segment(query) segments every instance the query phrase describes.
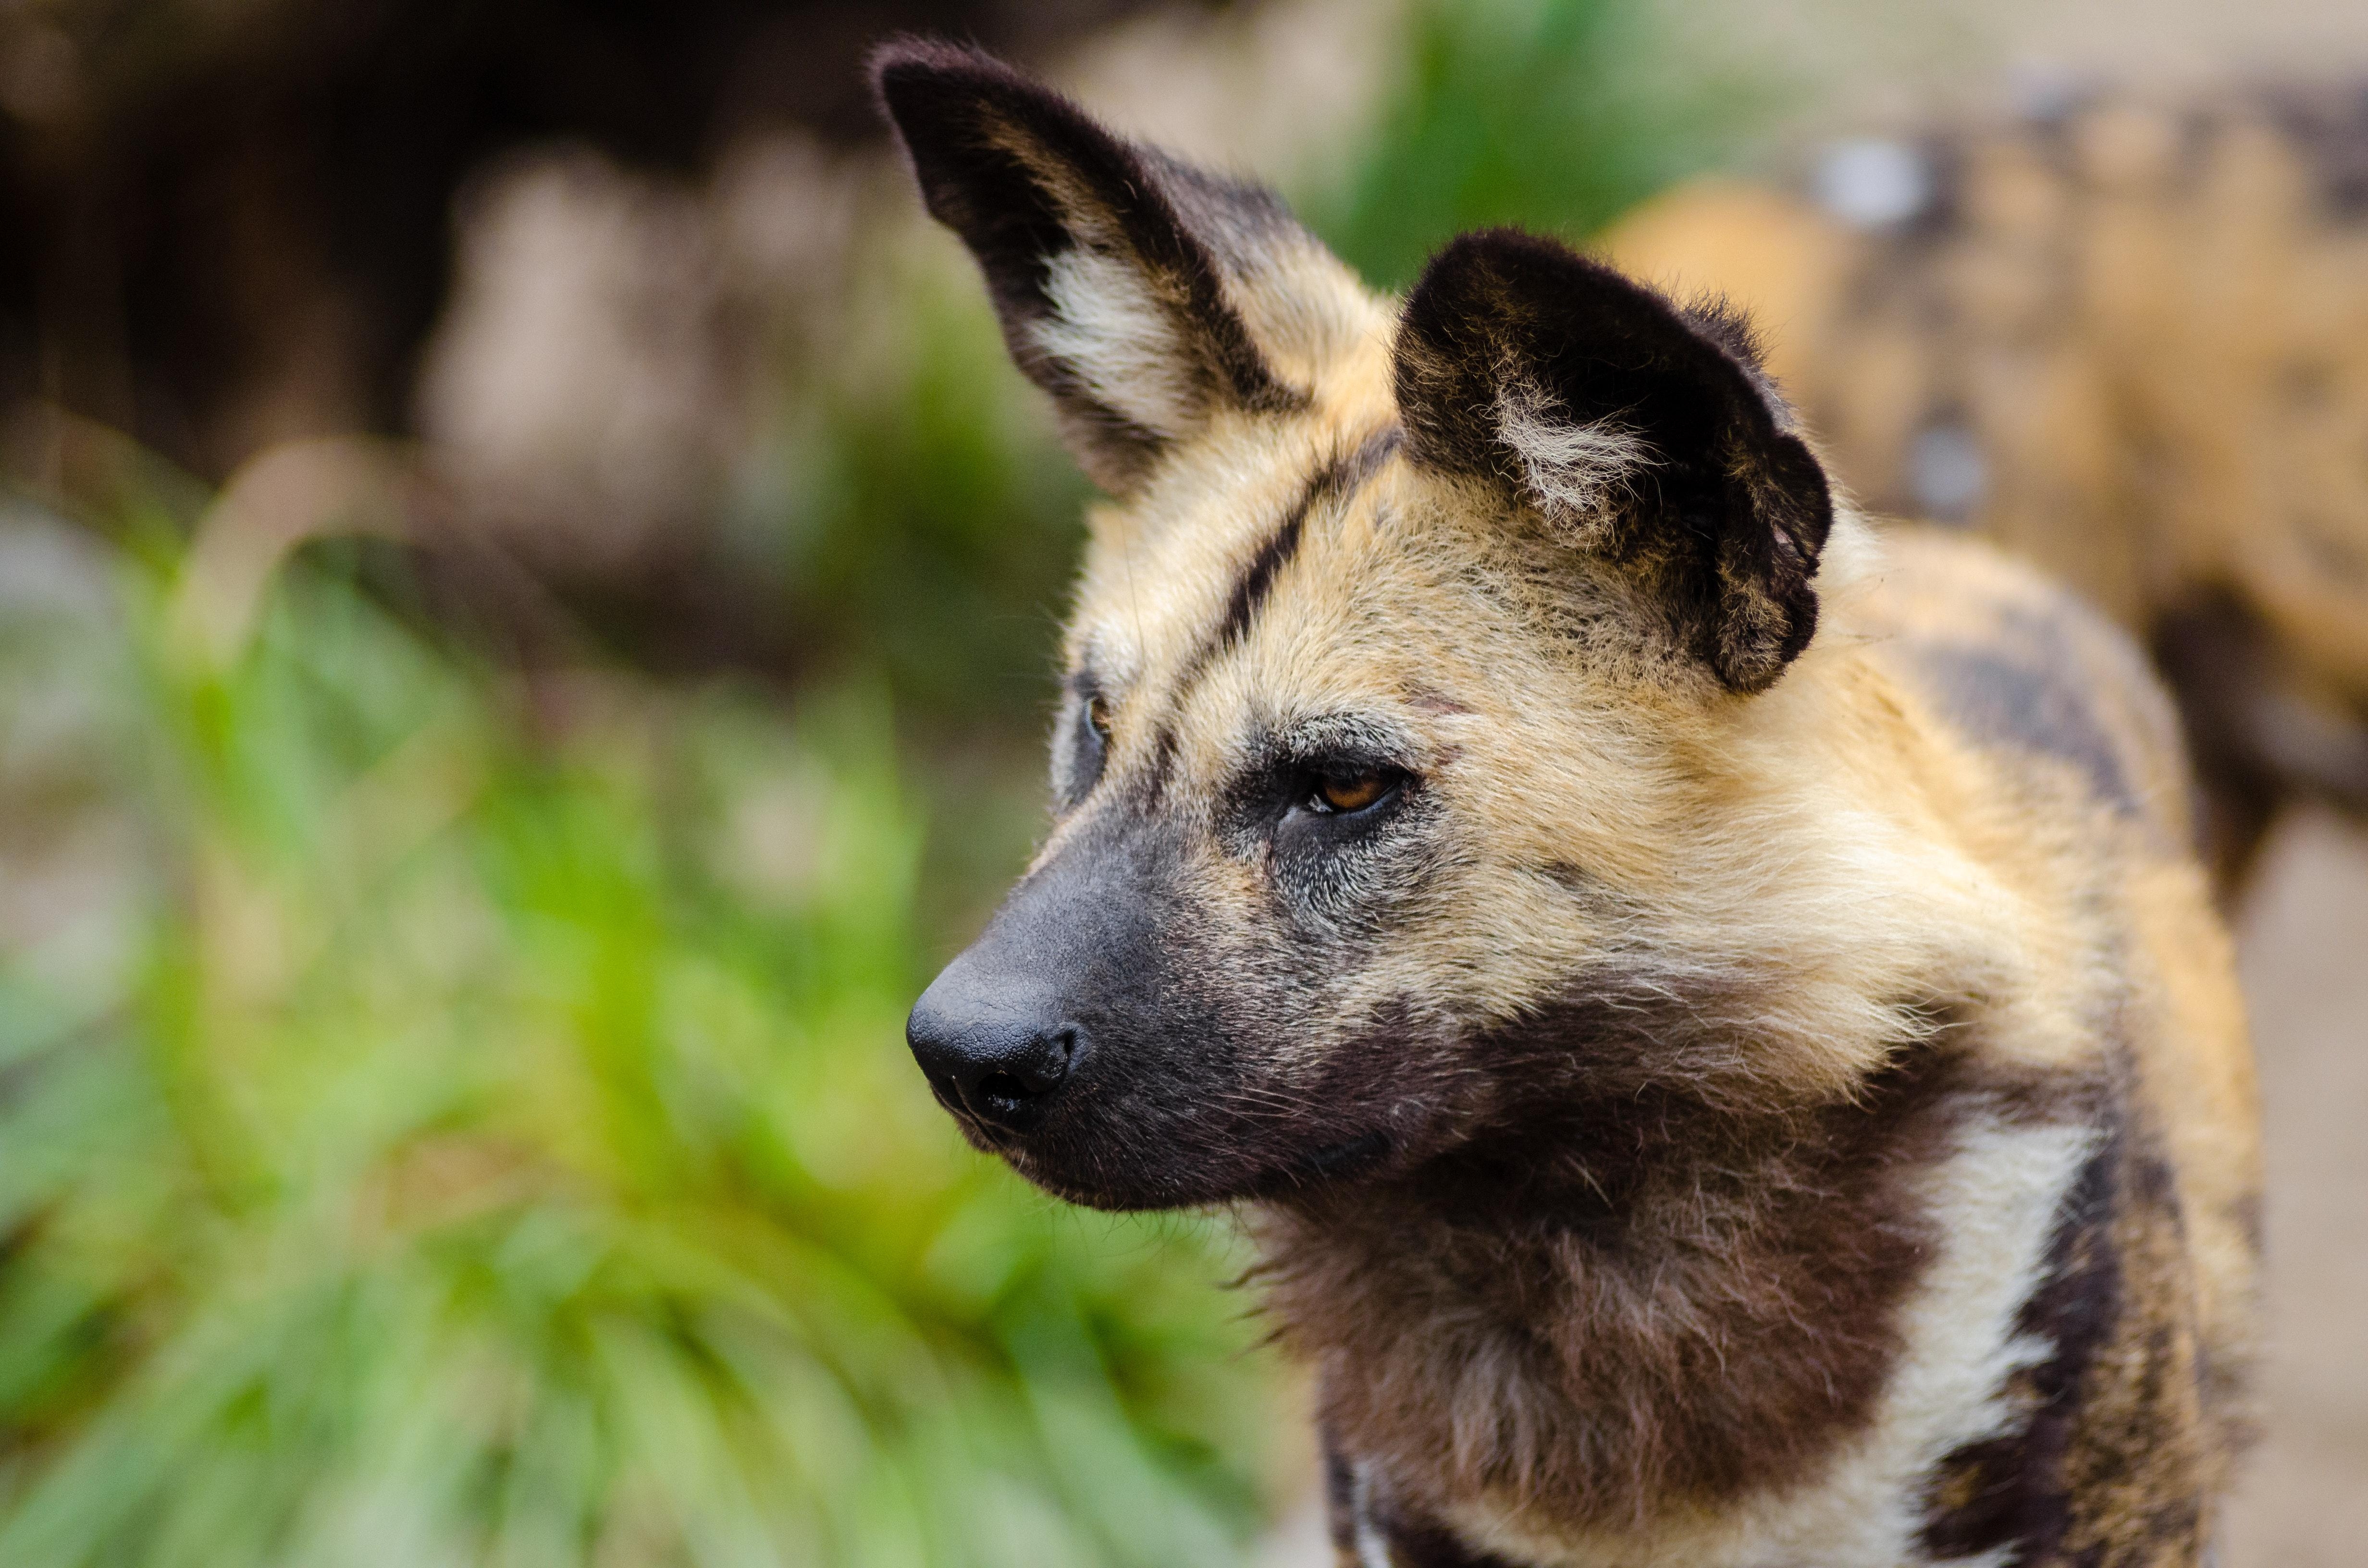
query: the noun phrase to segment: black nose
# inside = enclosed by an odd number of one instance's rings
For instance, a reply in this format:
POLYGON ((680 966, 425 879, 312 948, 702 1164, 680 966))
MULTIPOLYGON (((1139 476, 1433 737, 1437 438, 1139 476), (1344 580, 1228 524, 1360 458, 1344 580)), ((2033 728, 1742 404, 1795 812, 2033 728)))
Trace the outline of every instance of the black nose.
POLYGON ((959 960, 927 990, 907 1018, 907 1043, 940 1100, 997 1128, 1023 1133, 1040 1122, 1089 1049, 1086 1030, 1047 1000, 1009 986, 984 987, 970 979, 959 960))

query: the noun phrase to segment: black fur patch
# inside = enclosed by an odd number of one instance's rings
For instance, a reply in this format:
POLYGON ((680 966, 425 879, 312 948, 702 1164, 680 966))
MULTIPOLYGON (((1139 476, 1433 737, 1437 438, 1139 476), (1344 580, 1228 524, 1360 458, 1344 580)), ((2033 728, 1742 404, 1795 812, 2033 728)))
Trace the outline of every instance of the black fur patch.
POLYGON ((1157 807, 1172 777, 1180 744, 1179 736, 1173 722, 1165 722, 1155 732, 1148 766, 1141 773, 1139 792, 1141 808, 1147 813, 1157 807))
POLYGON ((1355 1562, 1356 1533, 1360 1512, 1355 1472, 1350 1463, 1326 1433, 1322 1449, 1328 1533, 1332 1543, 1343 1561, 1355 1562))
POLYGON ((2314 176, 2323 205, 2337 219, 2355 224, 2368 219, 2368 85, 2352 84, 2342 87, 2288 88, 2268 95, 2267 109, 2305 158, 2314 176))
POLYGON ((2078 668, 2065 664, 2049 668, 1974 646, 1937 643, 1917 648, 1916 664, 1930 694, 1968 737, 1981 744, 2019 748, 2058 758, 2082 770, 2095 798, 2133 817, 2142 809, 2112 739, 2085 693, 2072 682, 2078 668))
MULTIPOLYGON (((1242 642, 1264 604, 1278 574, 1297 551, 1311 513, 1321 506, 1344 503, 1367 483, 1403 444, 1404 431, 1393 425, 1362 442, 1355 451, 1328 460, 1311 476, 1272 536, 1255 552, 1228 596, 1225 608, 1208 639, 1197 648, 1174 682, 1169 700, 1175 712, 1182 711, 1212 661, 1242 642)), ((1153 800, 1165 786, 1165 767, 1151 775, 1153 800)), ((1172 729, 1161 733, 1171 740, 1166 751, 1172 761, 1172 729)))
POLYGON ((1606 551, 1647 584, 1686 643, 1732 690, 1757 691, 1770 686, 1812 638, 1818 608, 1812 580, 1831 524, 1831 498, 1824 472, 1763 382, 1748 331, 1731 310, 1706 306, 1691 318, 1654 291, 1550 240, 1501 229, 1460 237, 1430 265, 1405 306, 1395 373, 1411 456, 1441 471, 1491 482, 1533 505, 1519 460, 1504 439, 1501 412, 1508 395, 1543 401, 1573 426, 1609 421, 1649 445, 1652 464, 1626 476, 1606 551))
POLYGON ((2354 816, 2368 815, 2368 710, 2344 710, 2326 702, 2260 612, 2225 590, 2195 596, 2158 616, 2150 646, 2176 697, 2208 811, 2200 814, 2205 854, 2226 890, 2238 886, 2281 803, 2298 796, 2317 797, 2354 816))
POLYGON ((1042 350, 1030 329, 1053 313, 1047 290, 1052 260, 1082 245, 1114 256, 1140 271, 1148 290, 1170 312, 1185 352, 1180 364, 1207 400, 1264 412, 1303 405, 1306 393, 1279 380, 1225 297, 1223 281, 1227 257, 1239 268, 1264 238, 1296 227, 1270 192, 1189 167, 1109 132, 1074 103, 982 52, 939 42, 900 39, 873 56, 873 78, 882 107, 897 131, 930 214, 960 235, 979 263, 1016 361, 1054 398, 1081 464, 1108 489, 1125 490, 1159 455, 1165 440, 1092 397, 1072 369, 1042 350))
POLYGON ((1403 1160, 1365 1183, 1268 1193, 1262 1274, 1286 1343, 1326 1369, 1322 1404, 1330 1428, 1364 1472, 1396 1478, 1406 1504, 1431 1511, 1493 1488, 1515 1490, 1544 1516, 1583 1526, 1632 1521, 1671 1494, 1705 1502, 1808 1478, 1872 1413, 1900 1347, 1896 1306, 1921 1273, 1936 1239, 1917 1196, 1917 1174, 1948 1153, 1966 1116, 1998 1114, 1948 1031, 1909 1049, 1851 1105, 1748 1111, 1718 1080, 1748 1058, 1720 1028, 1702 1032, 1718 1005, 1699 987, 1685 1002, 1577 1002, 1503 1031, 1461 1040, 1434 1056, 1435 1095, 1462 1099, 1463 1137, 1425 1160, 1403 1160))

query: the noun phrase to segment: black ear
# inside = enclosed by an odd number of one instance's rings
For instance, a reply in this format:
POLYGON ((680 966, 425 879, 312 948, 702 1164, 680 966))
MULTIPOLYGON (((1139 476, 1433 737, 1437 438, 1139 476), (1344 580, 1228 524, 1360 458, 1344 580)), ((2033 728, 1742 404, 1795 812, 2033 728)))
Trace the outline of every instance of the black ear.
POLYGON ((1219 406, 1277 412, 1304 404, 1308 394, 1278 377, 1228 297, 1228 283, 1253 269, 1258 255, 1304 236, 1271 193, 1211 175, 1110 134, 1072 102, 983 53, 948 44, 905 39, 882 47, 871 61, 876 91, 905 147, 929 212, 964 240, 981 267, 1015 360, 1054 398, 1069 444, 1092 478, 1115 492, 1128 488, 1165 447, 1189 435, 1219 406))
POLYGON ((1652 290, 1552 241, 1502 229, 1460 237, 1433 260, 1405 305, 1395 360, 1395 389, 1414 460, 1500 487, 1576 544, 1636 572, 1668 614, 1680 638, 1734 691, 1755 692, 1770 686, 1812 638, 1818 608, 1812 582, 1831 523, 1828 482, 1763 373, 1742 320, 1719 311, 1682 311, 1652 290))

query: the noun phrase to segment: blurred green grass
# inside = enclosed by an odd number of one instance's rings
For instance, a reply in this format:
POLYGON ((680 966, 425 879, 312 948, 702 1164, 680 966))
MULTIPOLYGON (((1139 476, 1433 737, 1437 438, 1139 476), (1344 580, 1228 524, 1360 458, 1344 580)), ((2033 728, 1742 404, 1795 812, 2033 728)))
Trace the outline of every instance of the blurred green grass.
POLYGON ((787 717, 727 689, 664 692, 622 675, 580 675, 527 725, 520 693, 390 619, 315 549, 281 573, 251 642, 218 666, 176 630, 177 558, 115 563, 136 692, 103 693, 114 769, 165 842, 120 965, 79 987, 13 960, 0 979, 0 1562, 1197 1562, 1221 1556, 1258 1517, 1260 1380, 1238 1303, 1208 1289, 1235 1264, 1217 1230, 1067 1215, 962 1148, 899 1050, 900 1020, 916 983, 911 908, 921 824, 907 806, 877 689, 817 691, 787 717))
MULTIPOLYGON (((524 675, 477 654, 389 595, 370 546, 318 539, 273 575, 252 626, 227 642, 193 634, 191 527, 206 497, 160 470, 116 496, 64 554, 82 589, 0 595, 0 863, 97 866, 73 920, 0 934, 0 1562, 14 1568, 343 1563, 1185 1565, 1233 1560, 1270 1515, 1300 1443, 1246 1300, 1216 1287, 1244 1261, 1221 1220, 1114 1221, 1063 1210, 962 1146, 901 1048, 901 1017, 932 965, 979 917, 1038 829, 1035 743, 1084 490, 1003 350, 967 266, 889 223, 863 240, 838 337, 782 351, 780 409, 723 531, 772 591, 802 652, 794 687, 659 677, 597 659, 524 675)), ((1315 225, 1379 282, 1400 285, 1454 228, 1507 220, 1577 236, 1734 144, 1752 97, 1668 59, 1633 0, 1439 0, 1412 8, 1406 71, 1362 165, 1303 199, 1315 225)), ((11 539, 65 537, 21 516, 11 539)))
POLYGON ((1304 204, 1313 227, 1376 287, 1406 289, 1445 239, 1472 229, 1508 224, 1582 242, 1634 205, 1679 179, 1727 161, 1784 99, 1792 85, 1735 58, 1681 52, 1639 0, 1434 0, 1409 10, 1405 68, 1370 148, 1352 175, 1333 190, 1309 193, 1304 204))

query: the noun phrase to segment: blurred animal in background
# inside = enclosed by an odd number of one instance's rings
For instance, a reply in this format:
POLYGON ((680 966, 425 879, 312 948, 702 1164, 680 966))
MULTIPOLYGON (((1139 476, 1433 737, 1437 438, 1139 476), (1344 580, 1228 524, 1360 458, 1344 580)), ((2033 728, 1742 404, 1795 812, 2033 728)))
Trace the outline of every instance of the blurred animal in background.
POLYGON ((1269 193, 1114 136, 1068 101, 977 51, 905 41, 878 57, 878 84, 929 210, 972 249, 1018 364, 1052 399, 1074 454, 1104 488, 1065 641, 1050 837, 984 934, 928 986, 907 1024, 914 1056, 967 1137, 1053 1193, 1105 1209, 1251 1203, 1279 1337, 1318 1369, 1335 1544, 1343 1565, 2086 1563, 2173 1568, 2207 1553, 2247 1415, 2259 1208, 2251 1069, 2227 943, 2192 852, 2183 761, 2169 701, 2127 639, 2070 596, 1979 542, 1906 530, 1884 543, 1833 489, 1737 315, 1683 307, 1555 242, 1500 228, 1440 250, 1404 302, 1369 291, 1269 193))
POLYGON ((2226 892, 2237 888, 2280 806, 2314 798, 2368 821, 2368 88, 2261 91, 2174 102, 2104 93, 2063 95, 2016 119, 1836 145, 1800 192, 1714 179, 1674 188, 1634 213, 1601 241, 1617 265, 1679 290, 1713 289, 1749 309, 1769 335, 1771 366, 1840 477, 1873 512, 1972 525, 2071 583, 2148 642, 2179 699, 2207 799, 2210 856, 2226 892))

